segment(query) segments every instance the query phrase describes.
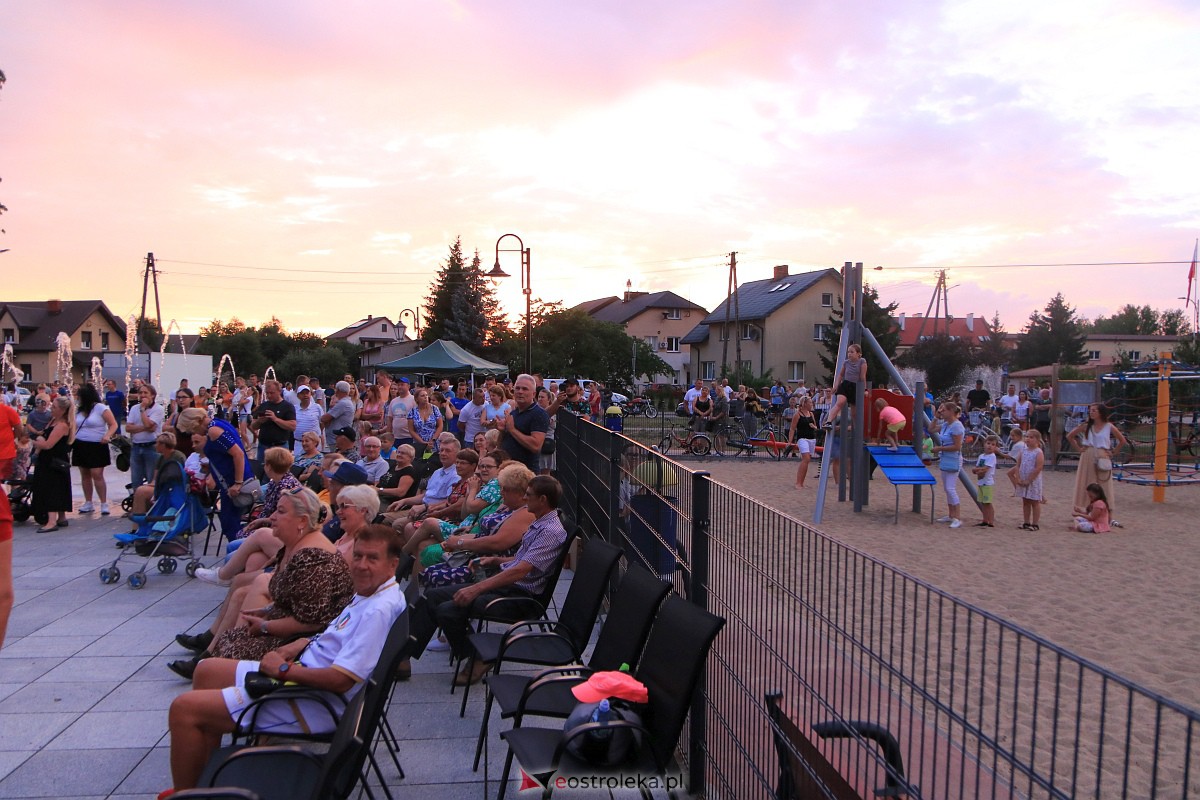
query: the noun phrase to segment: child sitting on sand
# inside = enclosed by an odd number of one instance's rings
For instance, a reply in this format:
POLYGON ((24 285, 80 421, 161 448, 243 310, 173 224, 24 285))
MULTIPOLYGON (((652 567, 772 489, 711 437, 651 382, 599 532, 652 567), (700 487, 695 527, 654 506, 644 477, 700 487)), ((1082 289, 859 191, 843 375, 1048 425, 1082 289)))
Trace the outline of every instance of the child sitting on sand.
POLYGON ((996 453, 1000 443, 998 436, 992 435, 986 438, 984 445, 984 451, 979 456, 972 470, 977 479, 978 485, 978 502, 982 511, 983 520, 975 525, 979 527, 994 527, 995 514, 993 503, 994 484, 997 459, 996 453))
POLYGON ((886 432, 884 437, 890 451, 898 451, 898 434, 905 427, 907 420, 903 413, 897 409, 890 406, 884 398, 877 398, 875 405, 879 413, 880 424, 885 427, 886 432))
POLYGON ((1096 483, 1090 483, 1085 490, 1090 500, 1087 508, 1081 508, 1077 506, 1073 509, 1075 515, 1072 529, 1090 533, 1106 533, 1111 531, 1109 513, 1106 496, 1101 486, 1096 483))

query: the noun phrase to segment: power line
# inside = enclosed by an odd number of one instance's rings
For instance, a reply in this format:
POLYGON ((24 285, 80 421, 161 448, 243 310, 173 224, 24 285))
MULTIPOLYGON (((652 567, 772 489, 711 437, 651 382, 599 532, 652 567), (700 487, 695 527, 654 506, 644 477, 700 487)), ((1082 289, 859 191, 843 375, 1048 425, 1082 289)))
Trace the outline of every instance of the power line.
POLYGON ((903 270, 908 271, 923 270, 934 271, 956 269, 997 269, 1022 268, 1075 267, 1129 266, 1146 265, 1170 265, 1191 264, 1191 260, 1177 261, 1165 261, 1095 262, 1047 263, 1012 264, 968 265, 894 267, 876 267, 875 270, 903 270))

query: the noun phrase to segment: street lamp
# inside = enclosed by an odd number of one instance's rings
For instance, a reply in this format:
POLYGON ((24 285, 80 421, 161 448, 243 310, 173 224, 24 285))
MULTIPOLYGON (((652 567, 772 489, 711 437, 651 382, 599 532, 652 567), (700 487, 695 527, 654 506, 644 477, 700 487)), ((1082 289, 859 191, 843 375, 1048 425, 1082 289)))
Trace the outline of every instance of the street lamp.
POLYGON ((496 243, 496 260, 493 268, 487 275, 490 279, 510 277, 500 266, 499 256, 500 252, 519 252, 521 256, 521 281, 522 291, 525 297, 526 312, 525 325, 525 374, 532 374, 532 347, 530 265, 530 249, 525 247, 520 237, 516 234, 508 233, 500 236, 496 243), (500 243, 506 238, 510 236, 517 240, 519 248, 501 248, 500 243))
POLYGON ((401 311, 399 317, 403 324, 405 313, 413 317, 413 327, 415 334, 415 339, 421 339, 420 326, 419 308, 415 310, 406 308, 401 311))

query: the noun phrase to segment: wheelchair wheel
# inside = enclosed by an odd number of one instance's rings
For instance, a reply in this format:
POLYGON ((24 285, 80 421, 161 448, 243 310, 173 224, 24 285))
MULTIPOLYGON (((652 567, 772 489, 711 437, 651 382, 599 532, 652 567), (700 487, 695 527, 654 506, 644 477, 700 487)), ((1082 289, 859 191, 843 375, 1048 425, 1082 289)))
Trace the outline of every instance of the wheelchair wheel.
POLYGON ((142 589, 146 584, 146 576, 144 572, 139 570, 128 577, 128 583, 131 589, 142 589))
POLYGON ((177 569, 177 560, 173 557, 167 556, 159 559, 157 566, 159 572, 166 575, 173 574, 177 569))
POLYGON ((123 512, 128 513, 132 513, 133 499, 133 495, 131 494, 123 499, 120 504, 123 512))
POLYGON ((201 563, 199 559, 193 559, 187 563, 185 567, 185 573, 190 578, 194 578, 196 574, 196 570, 200 567, 201 563))
POLYGON ((689 447, 691 453, 697 456, 704 456, 710 453, 712 446, 711 439, 706 435, 699 434, 693 437, 690 442, 689 447))

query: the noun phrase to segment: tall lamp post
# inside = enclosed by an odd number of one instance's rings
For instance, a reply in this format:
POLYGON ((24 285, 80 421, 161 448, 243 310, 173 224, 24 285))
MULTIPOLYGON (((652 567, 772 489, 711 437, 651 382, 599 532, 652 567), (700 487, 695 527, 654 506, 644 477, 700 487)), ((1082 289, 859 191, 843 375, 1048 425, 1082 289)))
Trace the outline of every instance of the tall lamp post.
POLYGON ((406 314, 411 315, 413 319, 413 329, 415 333, 415 339, 421 339, 420 326, 419 308, 415 310, 406 308, 401 311, 399 317, 402 323, 406 314))
POLYGON ((496 245, 496 255, 494 267, 486 276, 490 278, 504 278, 510 276, 500 266, 499 256, 500 252, 519 252, 521 256, 521 283, 522 291, 525 297, 526 312, 525 325, 525 349, 524 372, 532 375, 532 339, 530 261, 530 249, 524 246, 523 242, 517 234, 507 233, 498 238, 496 245), (501 248, 500 244, 506 238, 511 236, 519 243, 517 248, 501 248))

